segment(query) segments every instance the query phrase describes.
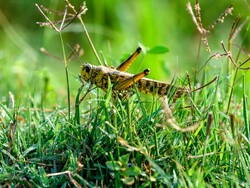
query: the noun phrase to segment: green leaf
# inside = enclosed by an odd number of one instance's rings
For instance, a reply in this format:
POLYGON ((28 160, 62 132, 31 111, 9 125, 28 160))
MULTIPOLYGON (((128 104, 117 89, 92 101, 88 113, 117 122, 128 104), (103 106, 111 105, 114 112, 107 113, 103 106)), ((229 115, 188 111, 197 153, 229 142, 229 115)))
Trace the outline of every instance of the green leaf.
POLYGON ((244 122, 246 133, 247 138, 250 138, 250 132, 249 125, 248 121, 249 122, 248 114, 249 110, 248 107, 247 103, 248 104, 246 91, 245 88, 245 76, 243 76, 243 114, 244 122))
POLYGON ((37 149, 37 144, 35 144, 31 146, 24 151, 22 155, 24 156, 22 157, 26 157, 27 154, 37 149))
POLYGON ((0 107, 2 107, 3 111, 7 114, 12 121, 15 121, 15 117, 14 117, 6 106, 1 103, 0 102, 0 107))
POLYGON ((117 171, 122 170, 122 166, 121 162, 117 161, 108 161, 107 160, 106 165, 110 170, 117 171))
POLYGON ((45 171, 43 167, 38 167, 38 170, 40 175, 40 179, 43 186, 44 187, 50 187, 49 182, 50 184, 50 182, 45 171))
POLYGON ((126 171, 124 173, 125 176, 137 176, 141 174, 141 169, 138 167, 133 165, 132 167, 126 169, 126 171))
POLYGON ((127 165, 129 161, 130 153, 125 155, 124 155, 120 157, 119 156, 119 160, 123 165, 127 165))
POLYGON ((134 178, 132 177, 128 177, 120 179, 122 180, 124 184, 129 185, 133 185, 134 183, 134 178))
POLYGON ((169 49, 163 46, 156 46, 152 48, 151 47, 148 51, 147 49, 147 53, 154 54, 161 54, 166 53, 170 50, 169 49))
POLYGON ((159 175, 162 180, 167 186, 168 187, 170 187, 171 183, 170 179, 169 177, 163 169, 152 159, 151 158, 150 156, 146 155, 145 155, 147 159, 152 165, 152 166, 157 173, 159 173, 159 175))

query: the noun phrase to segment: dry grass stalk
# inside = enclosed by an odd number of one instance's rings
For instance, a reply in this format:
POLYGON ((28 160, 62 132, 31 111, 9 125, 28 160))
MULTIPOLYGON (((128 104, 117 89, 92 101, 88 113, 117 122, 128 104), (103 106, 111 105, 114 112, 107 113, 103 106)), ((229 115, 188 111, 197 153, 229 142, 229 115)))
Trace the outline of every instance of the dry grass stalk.
MULTIPOLYGON (((167 125, 168 125, 174 129, 181 132, 190 132, 195 130, 199 127, 199 123, 196 123, 191 126, 185 128, 181 128, 178 124, 173 116, 173 115, 169 107, 168 102, 166 97, 164 97, 162 102, 163 110, 164 113, 166 117, 167 125)), ((164 125, 160 126, 163 127, 164 127, 164 125)))
POLYGON ((194 23, 195 23, 197 29, 201 35, 201 40, 205 45, 208 52, 211 53, 211 52, 208 41, 207 36, 211 31, 211 30, 215 28, 215 26, 219 23, 223 23, 226 16, 230 14, 232 14, 233 7, 232 5, 227 8, 208 28, 209 29, 205 29, 203 26, 201 16, 201 9, 198 0, 196 0, 195 7, 194 5, 195 15, 194 13, 190 2, 187 3, 187 10, 190 14, 194 23))

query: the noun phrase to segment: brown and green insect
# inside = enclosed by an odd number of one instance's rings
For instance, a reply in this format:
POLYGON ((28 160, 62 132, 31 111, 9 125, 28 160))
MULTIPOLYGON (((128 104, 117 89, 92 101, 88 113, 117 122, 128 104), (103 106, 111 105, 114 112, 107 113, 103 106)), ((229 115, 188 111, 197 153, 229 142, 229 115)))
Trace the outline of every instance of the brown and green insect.
POLYGON ((95 85, 105 91, 107 90, 108 86, 109 78, 112 85, 112 89, 119 92, 128 91, 135 85, 139 91, 144 93, 157 94, 161 96, 169 95, 174 93, 174 99, 176 99, 188 92, 185 88, 181 87, 176 87, 170 84, 163 82, 151 79, 145 78, 151 71, 147 69, 135 75, 125 72, 139 54, 141 52, 141 48, 139 46, 134 53, 126 60, 116 68, 107 67, 103 66, 98 66, 92 65, 87 63, 82 65, 81 74, 81 78, 87 82, 91 82, 91 85, 95 85))

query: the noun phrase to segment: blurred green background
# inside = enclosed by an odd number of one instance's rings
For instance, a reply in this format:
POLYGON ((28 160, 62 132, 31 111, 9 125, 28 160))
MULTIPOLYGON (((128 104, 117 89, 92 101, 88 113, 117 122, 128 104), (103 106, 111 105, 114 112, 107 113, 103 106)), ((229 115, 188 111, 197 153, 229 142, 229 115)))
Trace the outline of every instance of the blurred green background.
MULTIPOLYGON (((104 0, 100 1, 94 0, 86 0, 88 9, 87 13, 83 18, 89 33, 98 52, 102 52, 109 65, 118 65, 125 56, 133 52, 140 44, 148 48, 160 45, 167 47, 170 52, 163 54, 151 54, 141 55, 128 72, 135 73, 149 67, 151 70, 150 78, 159 79, 163 81, 170 81, 174 76, 185 77, 185 72, 189 70, 190 76, 197 68, 202 66, 211 55, 216 53, 223 53, 220 42, 224 41, 226 45, 228 38, 234 20, 238 15, 242 15, 242 22, 250 15, 249 1, 237 0, 218 1, 214 0, 209 1, 201 0, 200 2, 203 26, 206 28, 216 20, 230 4, 234 6, 233 14, 226 17, 223 24, 218 24, 208 37, 211 50, 211 54, 206 51, 205 46, 201 44, 200 59, 198 59, 200 36, 192 19, 186 8, 187 1, 155 0, 104 0)), ((37 26, 36 22, 46 21, 35 6, 35 3, 57 10, 63 10, 65 5, 62 0, 44 0, 36 1, 30 0, 22 1, 12 0, 8 2, 1 0, 0 7, 0 101, 7 100, 9 90, 13 93, 18 101, 22 103, 28 98, 39 99, 45 89, 52 103, 56 100, 60 103, 65 104, 67 94, 64 67, 64 63, 46 56, 38 50, 44 46, 49 52, 63 58, 59 34, 50 28, 37 26)), ((80 44, 84 51, 84 55, 80 58, 81 62, 77 59, 69 64, 69 75, 73 101, 80 83, 76 78, 80 71, 80 64, 86 62, 98 64, 95 57, 78 21, 74 21, 63 33, 67 54, 71 53, 71 49, 76 43, 80 44)), ((233 47, 236 53, 240 45, 249 50, 250 42, 250 35, 245 33, 246 25, 235 40, 233 47)), ((219 60, 209 62, 210 74, 216 76, 227 66, 227 58, 223 58, 219 60)), ((72 0, 72 4, 77 7, 83 2, 72 0)), ((55 21, 61 18, 52 14, 48 16, 55 21)), ((242 53, 242 61, 250 56, 242 53)), ((240 71, 247 76, 249 81, 249 72, 240 71)), ((191 1, 193 7, 195 2, 191 1)))

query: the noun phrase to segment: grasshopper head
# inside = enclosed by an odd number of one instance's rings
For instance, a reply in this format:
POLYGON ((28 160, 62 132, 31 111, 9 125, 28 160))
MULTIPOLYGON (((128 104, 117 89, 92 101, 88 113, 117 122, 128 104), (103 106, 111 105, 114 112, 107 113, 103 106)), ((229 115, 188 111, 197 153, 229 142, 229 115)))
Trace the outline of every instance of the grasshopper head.
POLYGON ((92 72, 93 72, 93 68, 91 64, 85 63, 87 64, 83 64, 82 66, 81 73, 81 78, 86 81, 88 82, 91 78, 92 72))

